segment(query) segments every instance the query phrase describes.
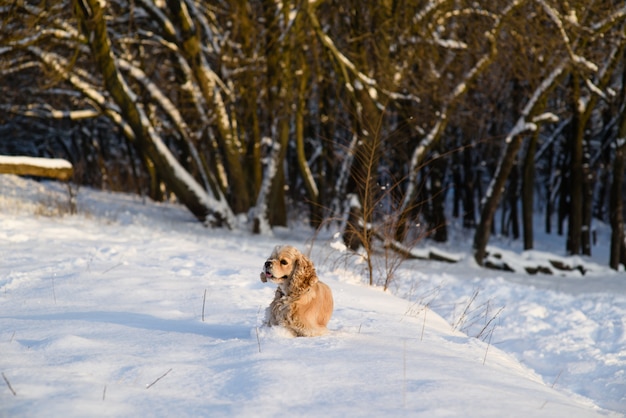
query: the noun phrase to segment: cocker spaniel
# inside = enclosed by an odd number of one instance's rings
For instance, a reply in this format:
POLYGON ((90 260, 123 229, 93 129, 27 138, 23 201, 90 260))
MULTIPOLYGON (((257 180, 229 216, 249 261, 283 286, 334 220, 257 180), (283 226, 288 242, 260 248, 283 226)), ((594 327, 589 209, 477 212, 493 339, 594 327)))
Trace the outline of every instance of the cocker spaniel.
POLYGON ((266 323, 270 326, 280 325, 286 328, 295 336, 318 336, 327 333, 327 325, 333 311, 333 299, 330 287, 318 280, 312 261, 295 248, 291 246, 277 246, 265 263, 260 278, 263 283, 269 281, 278 285, 274 298, 266 312, 266 323))

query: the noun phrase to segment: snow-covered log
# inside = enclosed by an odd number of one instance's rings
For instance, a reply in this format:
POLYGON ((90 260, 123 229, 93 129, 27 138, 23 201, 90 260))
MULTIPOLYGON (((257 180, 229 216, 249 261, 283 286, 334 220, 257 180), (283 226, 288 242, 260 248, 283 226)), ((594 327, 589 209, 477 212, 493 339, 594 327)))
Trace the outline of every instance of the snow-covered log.
POLYGON ((13 174, 23 176, 33 176, 51 178, 57 179, 63 181, 69 181, 73 176, 73 167, 71 163, 65 159, 51 158, 42 158, 22 156, 0 156, 0 174, 13 174))
POLYGON ((456 263, 462 260, 462 256, 461 255, 444 251, 435 247, 419 250, 408 247, 397 241, 386 239, 376 232, 374 235, 383 241, 386 248, 390 249, 407 259, 431 260, 449 263, 456 263))
POLYGON ((518 254, 510 251, 494 248, 488 248, 484 259, 483 266, 491 269, 519 273, 526 273, 530 275, 542 274, 546 275, 579 277, 589 273, 586 264, 578 257, 562 257, 552 254, 546 254, 531 250, 518 254))

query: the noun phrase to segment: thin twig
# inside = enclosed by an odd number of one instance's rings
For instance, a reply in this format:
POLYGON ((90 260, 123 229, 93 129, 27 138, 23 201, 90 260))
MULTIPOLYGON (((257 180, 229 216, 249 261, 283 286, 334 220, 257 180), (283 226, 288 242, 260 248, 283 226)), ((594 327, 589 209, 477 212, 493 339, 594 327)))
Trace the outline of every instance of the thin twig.
POLYGON ((15 397, 17 395, 15 391, 12 387, 8 379, 4 373, 5 372, 2 372, 2 376, 5 382, 9 389, 15 397))
POLYGON ((205 306, 207 290, 206 288, 204 291, 203 301, 202 312, 202 322, 204 322, 205 318, 205 306))
POLYGON ((104 385, 102 397, 102 401, 104 401, 106 397, 107 386, 105 385, 104 385))
POLYGON ((256 332, 256 335, 258 347, 259 353, 261 353, 261 347, 259 335, 258 327, 255 328, 256 332))
POLYGON ((172 371, 172 368, 169 369, 169 370, 159 377, 154 381, 150 384, 146 386, 146 389, 148 389, 158 382, 160 380, 163 378, 172 371))

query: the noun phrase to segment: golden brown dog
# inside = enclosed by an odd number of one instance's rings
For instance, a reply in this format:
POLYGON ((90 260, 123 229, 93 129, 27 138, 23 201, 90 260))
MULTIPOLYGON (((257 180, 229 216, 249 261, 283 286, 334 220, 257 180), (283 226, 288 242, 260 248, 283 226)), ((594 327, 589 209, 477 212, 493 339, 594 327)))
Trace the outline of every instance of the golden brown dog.
POLYGON ((277 246, 265 263, 260 277, 262 282, 270 281, 278 285, 274 298, 266 312, 266 321, 269 326, 281 325, 285 327, 296 336, 318 336, 327 332, 326 326, 330 319, 333 309, 333 298, 330 288, 325 284, 319 281, 313 264, 308 258, 295 248, 291 246, 277 246))

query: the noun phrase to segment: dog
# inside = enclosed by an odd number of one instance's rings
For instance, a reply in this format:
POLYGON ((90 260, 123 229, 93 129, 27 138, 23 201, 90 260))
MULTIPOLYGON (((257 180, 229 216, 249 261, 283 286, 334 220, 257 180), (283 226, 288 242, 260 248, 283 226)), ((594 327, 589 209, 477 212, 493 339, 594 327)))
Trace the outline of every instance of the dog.
POLYGON ((266 325, 271 326, 283 326, 295 336, 319 336, 327 333, 327 325, 333 312, 334 304, 331 289, 318 279, 312 261, 293 246, 277 246, 265 263, 260 278, 263 283, 269 281, 278 285, 274 298, 266 312, 266 325))

